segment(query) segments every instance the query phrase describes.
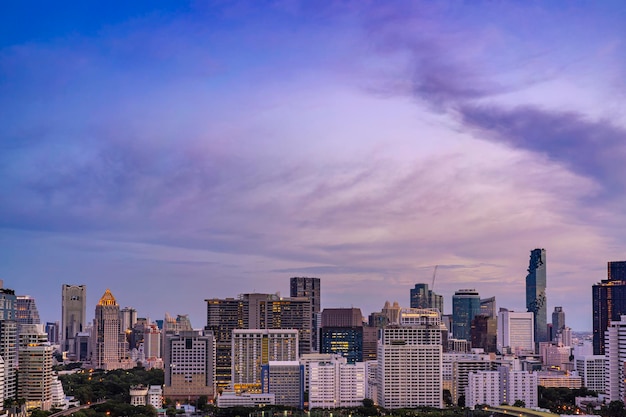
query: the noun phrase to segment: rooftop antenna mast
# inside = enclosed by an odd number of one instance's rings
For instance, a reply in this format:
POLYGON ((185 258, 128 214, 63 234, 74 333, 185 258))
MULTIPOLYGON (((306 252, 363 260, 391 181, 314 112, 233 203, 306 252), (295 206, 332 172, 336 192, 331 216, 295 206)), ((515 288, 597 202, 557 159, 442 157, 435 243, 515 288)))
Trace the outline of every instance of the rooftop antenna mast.
POLYGON ((435 280, 438 266, 439 265, 435 265, 432 278, 431 291, 435 290, 434 289, 435 280))

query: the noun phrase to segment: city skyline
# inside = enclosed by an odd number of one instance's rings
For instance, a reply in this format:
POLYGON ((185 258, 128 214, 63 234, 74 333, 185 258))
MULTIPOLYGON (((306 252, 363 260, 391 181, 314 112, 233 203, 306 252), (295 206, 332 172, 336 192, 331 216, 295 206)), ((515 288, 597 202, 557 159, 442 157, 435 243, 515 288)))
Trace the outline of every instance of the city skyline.
POLYGON ((529 249, 546 248, 548 255, 547 312, 561 305, 573 330, 592 330, 591 286, 606 278, 606 262, 626 259, 625 166, 626 148, 624 2, 341 2, 172 2, 157 0, 96 6, 75 2, 60 4, 3 4, 0 16, 0 175, 0 277, 7 287, 36 299, 42 321, 61 320, 59 288, 63 284, 87 285, 87 312, 108 287, 120 302, 155 320, 169 314, 189 314, 195 328, 204 326, 205 299, 232 297, 244 292, 289 293, 288 277, 313 276, 322 278, 322 307, 359 307, 364 314, 380 310, 386 300, 409 307, 409 291, 418 282, 444 297, 445 313, 450 313, 452 293, 470 287, 486 297, 496 296, 498 306, 526 312, 524 298, 529 249))

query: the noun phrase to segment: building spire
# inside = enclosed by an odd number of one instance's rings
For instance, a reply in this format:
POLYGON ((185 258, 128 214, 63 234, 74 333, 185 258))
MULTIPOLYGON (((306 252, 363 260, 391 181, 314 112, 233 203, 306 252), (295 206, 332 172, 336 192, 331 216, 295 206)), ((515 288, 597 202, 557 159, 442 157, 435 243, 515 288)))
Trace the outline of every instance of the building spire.
POLYGON ((99 302, 98 305, 103 306, 116 306, 117 304, 115 297, 114 297, 109 289, 106 289, 105 293, 104 293, 99 302))

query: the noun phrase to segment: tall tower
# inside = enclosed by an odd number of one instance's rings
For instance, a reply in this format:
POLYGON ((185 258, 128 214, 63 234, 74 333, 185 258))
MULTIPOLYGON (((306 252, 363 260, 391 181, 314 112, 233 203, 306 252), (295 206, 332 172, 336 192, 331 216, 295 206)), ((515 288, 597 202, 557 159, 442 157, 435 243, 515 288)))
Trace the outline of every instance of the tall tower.
POLYGON ((564 326, 565 328, 565 312, 564 312, 562 307, 560 306, 556 306, 552 314, 552 325, 554 334, 558 333, 564 326))
POLYGON ((308 277, 292 277, 290 280, 290 297, 294 298, 307 297, 311 300, 311 312, 310 316, 311 320, 311 342, 310 351, 315 352, 319 351, 319 330, 318 325, 321 315, 321 282, 320 278, 308 277))
POLYGON ((131 365, 127 359, 128 344, 120 324, 120 308, 111 292, 108 288, 101 298, 95 309, 95 316, 93 329, 94 333, 94 347, 93 351, 92 364, 95 368, 99 368, 107 370, 123 368, 127 368, 131 365))
POLYGON ((526 277, 526 301, 527 311, 533 313, 534 319, 534 337, 536 343, 548 341, 547 328, 547 311, 546 288, 547 284, 546 279, 546 249, 535 249, 530 252, 530 258, 528 270, 528 274, 526 277))
POLYGON ((593 324, 593 351, 594 355, 605 355, 605 332, 607 329, 610 321, 616 321, 620 320, 620 316, 626 314, 626 261, 619 261, 617 262, 608 262, 607 269, 607 279, 593 285, 592 290, 593 324))
POLYGON ((481 314, 480 305, 480 295, 475 289, 461 289, 453 294, 453 317, 452 332, 455 339, 471 340, 470 332, 471 328, 471 323, 474 317, 481 314))
POLYGON ((16 320, 20 325, 25 324, 40 324, 40 317, 35 303, 35 299, 27 295, 21 296, 18 295, 16 298, 16 320))
POLYGON ((17 393, 16 376, 17 352, 17 323, 15 319, 16 311, 15 313, 16 296, 13 290, 3 288, 3 281, 0 279, 0 356, 4 361, 4 399, 11 399, 15 398, 17 393))
POLYGON ((71 354, 75 354, 75 338, 76 334, 85 330, 86 324, 86 285, 78 285, 62 284, 62 312, 61 333, 62 349, 69 352, 71 354))
POLYGON ((428 284, 422 283, 415 284, 414 288, 410 290, 410 308, 435 308, 439 310, 442 315, 443 313, 443 296, 437 294, 433 291, 428 289, 428 284))

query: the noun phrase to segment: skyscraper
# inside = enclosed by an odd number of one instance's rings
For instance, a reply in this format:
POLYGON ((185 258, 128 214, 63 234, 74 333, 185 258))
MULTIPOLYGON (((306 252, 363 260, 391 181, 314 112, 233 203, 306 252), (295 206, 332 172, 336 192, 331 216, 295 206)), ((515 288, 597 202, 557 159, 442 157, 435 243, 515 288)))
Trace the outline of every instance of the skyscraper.
POLYGON ((308 277, 292 277, 290 280, 290 297, 295 298, 308 297, 311 301, 311 344, 310 351, 315 352, 319 351, 319 331, 317 323, 321 312, 321 282, 320 278, 308 277))
POLYGON ((40 317, 35 303, 35 299, 27 295, 22 296, 16 296, 16 320, 19 325, 24 324, 40 324, 40 317))
POLYGON ((564 312, 562 307, 560 306, 556 306, 552 314, 552 323, 553 333, 556 335, 564 326, 565 328, 565 312, 564 312))
POLYGON ((608 397, 607 401, 622 401, 626 393, 626 386, 624 376, 626 357, 626 347, 624 342, 626 339, 626 315, 622 315, 618 320, 611 320, 609 325, 605 333, 605 359, 606 363, 605 372, 605 391, 608 397))
POLYGON ((433 291, 428 289, 428 284, 422 283, 415 284, 414 288, 410 290, 410 308, 435 308, 439 310, 442 315, 443 313, 443 296, 437 294, 433 291))
POLYGON ((530 252, 530 258, 528 270, 528 274, 526 277, 526 301, 527 311, 533 313, 534 319, 534 337, 536 343, 548 341, 547 326, 546 273, 546 249, 535 249, 530 252))
POLYGON ((452 332, 455 339, 461 339, 469 341, 471 337, 470 333, 471 323, 475 316, 480 315, 480 297, 478 292, 473 289, 461 289, 453 294, 453 315, 452 332))
POLYGON ((62 310, 61 333, 62 349, 69 352, 71 357, 74 352, 75 346, 74 339, 76 334, 85 330, 85 326, 87 322, 86 315, 86 285, 76 285, 62 284, 62 310))
POLYGON ((535 316, 530 312, 516 312, 501 308, 498 314, 497 325, 497 350, 501 353, 513 353, 517 354, 524 353, 531 353, 535 351, 534 330, 533 321, 535 316))
POLYGON ((592 290, 593 324, 593 351, 594 355, 604 355, 605 351, 605 333, 611 320, 617 321, 620 320, 620 316, 626 314, 626 261, 619 261, 617 262, 608 262, 607 269, 607 279, 593 285, 592 290))
POLYGON ((107 289, 101 298, 95 309, 95 316, 93 329, 94 335, 93 339, 94 343, 92 364, 95 368, 99 368, 107 370, 132 367, 131 363, 128 359, 128 345, 125 334, 121 328, 120 321, 120 311, 119 306, 109 289, 107 289))

